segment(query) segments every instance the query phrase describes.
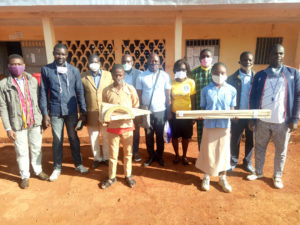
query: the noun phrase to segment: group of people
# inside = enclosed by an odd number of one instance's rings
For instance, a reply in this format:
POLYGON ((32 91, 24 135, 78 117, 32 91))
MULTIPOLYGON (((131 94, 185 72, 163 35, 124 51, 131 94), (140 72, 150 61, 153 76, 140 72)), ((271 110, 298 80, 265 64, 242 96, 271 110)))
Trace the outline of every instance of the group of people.
POLYGON ((282 177, 290 134, 297 126, 300 108, 300 74, 298 70, 284 65, 284 46, 277 44, 272 47, 270 53, 270 64, 266 69, 255 74, 253 70, 253 55, 249 52, 243 52, 240 56, 239 69, 227 79, 227 68, 222 62, 212 63, 212 52, 207 48, 200 52, 200 66, 191 71, 188 63, 183 59, 176 61, 173 68, 174 76, 172 82, 169 74, 160 69, 160 57, 154 53, 150 54, 147 60, 148 69, 143 72, 133 68, 134 63, 131 54, 122 55, 122 64, 115 64, 109 72, 102 69, 99 56, 92 54, 88 57, 88 71, 80 73, 78 69, 66 62, 68 52, 66 46, 60 43, 53 48, 54 62, 43 67, 41 71, 41 86, 30 73, 25 72, 25 65, 22 56, 15 54, 9 56, 8 76, 0 82, 0 114, 9 139, 14 142, 18 165, 21 177, 20 187, 24 189, 29 186, 30 171, 29 148, 31 156, 31 165, 36 176, 43 180, 56 181, 62 172, 64 125, 67 131, 75 170, 81 173, 87 173, 88 169, 83 166, 80 151, 80 141, 77 134, 78 121, 87 127, 94 159, 91 168, 96 168, 103 163, 109 167, 108 178, 100 183, 100 188, 106 189, 116 182, 116 173, 120 143, 122 143, 125 180, 128 186, 132 188, 137 184, 132 175, 132 160, 140 163, 139 146, 141 118, 112 121, 104 125, 99 120, 102 102, 133 108, 147 109, 151 111, 149 124, 145 129, 146 145, 149 157, 143 164, 146 168, 155 162, 164 167, 164 140, 163 136, 165 124, 168 120, 172 131, 172 143, 175 153, 173 164, 181 162, 185 165, 189 165, 187 154, 189 141, 193 134, 193 126, 196 121, 199 154, 195 166, 204 173, 201 186, 202 190, 208 191, 210 186, 210 176, 220 176, 219 183, 225 192, 231 192, 232 188, 226 178, 226 173, 233 171, 238 163, 241 138, 245 132, 245 156, 243 160, 243 168, 250 173, 247 177, 248 181, 263 178, 263 169, 267 146, 271 138, 275 145, 274 174, 273 179, 275 188, 283 188, 282 177), (200 118, 196 120, 176 119, 176 111, 181 110, 202 110, 255 109, 270 109, 273 116, 269 119, 206 119, 200 118), (42 131, 49 127, 52 129, 53 173, 49 176, 42 171, 42 131), (253 148, 255 151, 255 170, 252 165, 253 148), (179 139, 182 144, 182 158, 179 154, 179 139), (99 135, 101 135, 102 145, 100 145, 99 135))

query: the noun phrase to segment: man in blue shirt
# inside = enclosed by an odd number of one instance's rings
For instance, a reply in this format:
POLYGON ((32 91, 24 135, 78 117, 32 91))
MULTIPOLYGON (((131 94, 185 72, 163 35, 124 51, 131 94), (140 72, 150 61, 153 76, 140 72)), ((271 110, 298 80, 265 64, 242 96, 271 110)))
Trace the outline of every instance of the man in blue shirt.
POLYGON ((80 142, 75 128, 78 121, 78 104, 81 112, 80 118, 85 124, 86 120, 86 106, 84 96, 84 92, 79 71, 79 70, 66 62, 67 55, 68 51, 65 45, 60 43, 55 45, 53 54, 54 56, 54 62, 43 67, 41 73, 42 78, 41 81, 40 97, 39 101, 40 107, 43 117, 43 128, 45 129, 50 126, 52 127, 53 142, 52 146, 53 152, 54 169, 52 174, 48 180, 53 181, 57 179, 61 172, 62 166, 63 153, 64 123, 66 126, 73 159, 75 166, 75 170, 81 173, 85 173, 89 171, 82 165, 82 160, 80 152, 80 142))
MULTIPOLYGON (((124 81, 129 84, 135 87, 136 89, 136 83, 137 77, 143 72, 134 68, 133 67, 133 59, 131 55, 127 54, 125 54, 122 58, 122 63, 125 73, 124 81)), ((140 127, 138 121, 137 123, 137 119, 134 120, 135 129, 133 133, 133 160, 136 162, 138 162, 142 160, 138 153, 139 151, 140 130, 140 127)))
POLYGON ((150 116, 150 122, 151 126, 145 129, 146 137, 146 142, 147 150, 149 154, 149 158, 144 164, 144 166, 148 166, 152 164, 153 161, 157 161, 162 166, 164 166, 163 156, 164 148, 164 143, 163 134, 164 124, 167 118, 171 120, 170 97, 171 87, 171 83, 169 75, 165 72, 159 69, 160 64, 160 60, 157 54, 154 53, 149 56, 147 61, 149 68, 138 77, 136 83, 136 88, 140 99, 141 105, 146 106, 152 112, 150 116), (154 151, 154 132, 156 135, 157 152, 154 151))
MULTIPOLYGON (((237 120, 233 119, 231 125, 231 169, 228 171, 231 171, 237 166, 239 157, 240 142, 244 131, 245 131, 245 155, 243 161, 243 168, 247 171, 252 173, 255 171, 252 165, 253 143, 253 132, 249 130, 248 125, 249 119, 241 119, 237 120)), ((252 70, 253 64, 253 57, 252 53, 246 51, 246 52, 241 53, 239 63, 241 68, 238 70, 228 78, 227 82, 236 88, 237 92, 237 104, 236 109, 248 109, 248 99, 250 91, 252 81, 254 74, 252 70)))

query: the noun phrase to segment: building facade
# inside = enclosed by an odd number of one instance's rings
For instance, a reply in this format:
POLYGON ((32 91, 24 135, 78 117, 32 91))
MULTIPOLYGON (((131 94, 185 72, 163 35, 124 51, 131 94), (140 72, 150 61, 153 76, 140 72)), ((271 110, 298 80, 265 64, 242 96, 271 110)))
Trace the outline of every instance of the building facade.
POLYGON ((185 57, 194 68, 199 64, 199 51, 204 48, 210 48, 213 52, 215 61, 222 61, 227 65, 229 73, 234 72, 238 67, 239 56, 242 51, 251 51, 255 56, 255 71, 262 69, 268 64, 267 54, 269 47, 275 43, 282 43, 286 49, 286 64, 300 69, 300 1, 280 1, 276 0, 246 1, 195 0, 189 1, 172 0, 166 1, 145 0, 135 1, 108 1, 94 0, 78 2, 74 1, 10 1, 0 2, 0 74, 6 74, 7 55, 15 53, 23 54, 28 72, 40 72, 40 67, 53 61, 52 51, 55 43, 62 42, 67 45, 69 52, 68 61, 83 71, 87 69, 87 58, 89 54, 95 53, 99 54, 103 67, 109 70, 113 64, 121 62, 121 56, 125 53, 129 53, 134 57, 137 68, 146 69, 146 57, 153 51, 159 54, 163 68, 171 74, 175 60, 185 57))

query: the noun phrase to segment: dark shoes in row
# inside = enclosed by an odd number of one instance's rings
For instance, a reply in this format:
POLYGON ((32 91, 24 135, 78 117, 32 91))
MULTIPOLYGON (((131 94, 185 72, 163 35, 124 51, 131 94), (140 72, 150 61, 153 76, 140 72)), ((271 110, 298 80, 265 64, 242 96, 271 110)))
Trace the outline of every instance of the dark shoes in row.
POLYGON ((99 167, 101 163, 102 164, 103 163, 107 166, 109 166, 109 160, 100 161, 96 160, 94 160, 92 166, 91 165, 92 169, 95 169, 99 167))
MULTIPOLYGON (((105 189, 109 187, 113 184, 117 182, 117 179, 115 178, 112 178, 108 179, 100 183, 100 185, 99 185, 101 189, 105 189)), ((128 187, 132 188, 136 186, 136 181, 131 177, 133 176, 128 176, 130 177, 125 177, 125 180, 128 187)))
POLYGON ((164 161, 162 157, 153 156, 151 157, 145 162, 144 163, 144 167, 146 167, 150 166, 153 162, 157 161, 158 162, 160 166, 164 167, 165 165, 164 161))
MULTIPOLYGON (((25 189, 27 189, 29 186, 29 178, 25 178, 21 180, 19 186, 20 184, 20 188, 25 189)), ((38 178, 42 180, 48 180, 49 178, 49 177, 46 173, 42 171, 42 172, 37 175, 38 178)))
MULTIPOLYGON (((186 166, 189 165, 189 162, 187 158, 186 157, 182 157, 182 164, 186 166)), ((173 161, 174 164, 178 164, 180 160, 180 159, 179 155, 175 155, 175 157, 173 161)))
MULTIPOLYGON (((242 167, 244 170, 252 174, 256 173, 255 172, 255 171, 254 167, 250 164, 243 164, 242 167)), ((226 172, 232 172, 235 168, 237 166, 231 166, 231 168, 226 172)))

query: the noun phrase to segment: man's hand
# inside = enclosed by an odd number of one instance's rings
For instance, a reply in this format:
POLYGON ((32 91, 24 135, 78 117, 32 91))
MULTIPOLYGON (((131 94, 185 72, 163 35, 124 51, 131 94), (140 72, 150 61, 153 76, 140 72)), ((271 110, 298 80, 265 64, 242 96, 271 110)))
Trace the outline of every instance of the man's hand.
POLYGON ((51 121, 49 116, 48 115, 44 115, 46 116, 43 116, 42 125, 43 130, 45 130, 49 127, 51 126, 51 121))
POLYGON ((16 139, 16 134, 13 130, 9 130, 8 132, 7 130, 7 134, 8 138, 12 141, 15 141, 16 139))
POLYGON ((85 114, 81 114, 79 118, 79 120, 82 120, 83 127, 84 126, 87 124, 87 115, 85 114))
POLYGON ((297 129, 297 125, 299 124, 295 123, 292 123, 292 122, 288 124, 288 128, 290 129, 290 133, 291 132, 296 129, 297 129))
POLYGON ((255 124, 253 120, 250 120, 248 124, 248 126, 249 130, 253 132, 255 124))

